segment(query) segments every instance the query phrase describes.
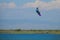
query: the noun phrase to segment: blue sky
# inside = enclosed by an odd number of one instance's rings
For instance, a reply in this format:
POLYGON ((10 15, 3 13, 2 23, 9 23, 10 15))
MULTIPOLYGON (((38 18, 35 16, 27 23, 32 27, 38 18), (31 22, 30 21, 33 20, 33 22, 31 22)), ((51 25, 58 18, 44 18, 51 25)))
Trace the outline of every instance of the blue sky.
POLYGON ((58 30, 60 29, 60 0, 0 0, 0 29, 36 29, 49 30, 55 30, 53 29, 58 30), (39 11, 40 11, 42 16, 38 16, 38 15, 35 10, 36 10, 36 7, 39 7, 39 11))

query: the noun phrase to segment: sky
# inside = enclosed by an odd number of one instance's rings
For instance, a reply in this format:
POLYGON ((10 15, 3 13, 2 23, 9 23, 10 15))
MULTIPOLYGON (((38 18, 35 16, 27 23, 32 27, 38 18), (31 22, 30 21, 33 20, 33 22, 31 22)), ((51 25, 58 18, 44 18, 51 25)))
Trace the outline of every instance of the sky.
POLYGON ((24 30, 22 29, 28 30, 33 29, 40 30, 38 29, 43 30, 60 30, 60 0, 0 0, 0 29, 21 29, 24 30), (36 7, 38 7, 40 12, 42 16, 39 16, 36 12, 36 7))

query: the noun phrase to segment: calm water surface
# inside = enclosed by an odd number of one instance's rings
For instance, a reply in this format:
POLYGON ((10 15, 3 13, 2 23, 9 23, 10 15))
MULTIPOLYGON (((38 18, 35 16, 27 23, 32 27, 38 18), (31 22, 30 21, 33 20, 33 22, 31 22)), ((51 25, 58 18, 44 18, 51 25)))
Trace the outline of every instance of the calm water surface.
POLYGON ((0 34, 0 40, 60 40, 60 34, 0 34))

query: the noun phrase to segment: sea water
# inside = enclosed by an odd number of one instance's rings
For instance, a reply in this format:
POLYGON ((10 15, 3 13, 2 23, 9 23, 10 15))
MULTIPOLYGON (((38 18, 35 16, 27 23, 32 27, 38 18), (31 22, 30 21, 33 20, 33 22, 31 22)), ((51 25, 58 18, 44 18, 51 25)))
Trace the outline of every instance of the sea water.
POLYGON ((60 40, 60 34, 0 34, 0 40, 60 40))

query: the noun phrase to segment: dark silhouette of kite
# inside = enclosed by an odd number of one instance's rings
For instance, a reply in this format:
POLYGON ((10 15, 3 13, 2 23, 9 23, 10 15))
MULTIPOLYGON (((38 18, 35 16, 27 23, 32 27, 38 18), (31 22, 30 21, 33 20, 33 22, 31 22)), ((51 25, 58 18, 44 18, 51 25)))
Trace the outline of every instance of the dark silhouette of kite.
POLYGON ((38 8, 36 8, 36 11, 39 16, 41 16, 40 12, 38 8))

